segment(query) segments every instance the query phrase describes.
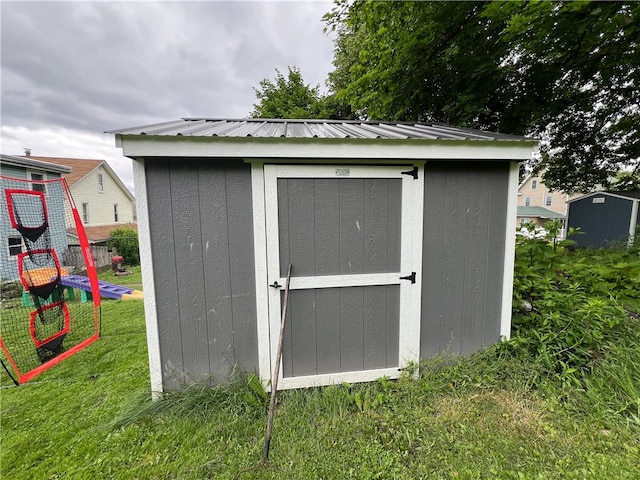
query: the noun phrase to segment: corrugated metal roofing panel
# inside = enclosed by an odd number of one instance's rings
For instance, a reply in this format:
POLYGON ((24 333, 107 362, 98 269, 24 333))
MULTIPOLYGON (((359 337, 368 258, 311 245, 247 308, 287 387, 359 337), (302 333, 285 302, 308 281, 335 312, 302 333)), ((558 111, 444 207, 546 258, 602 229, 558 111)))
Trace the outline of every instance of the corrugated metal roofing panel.
POLYGON ((286 132, 286 124, 282 123, 268 122, 263 125, 260 133, 261 133, 263 137, 274 138, 284 137, 286 132))
POLYGON ((448 125, 425 123, 379 122, 329 120, 248 119, 184 118, 180 120, 115 130, 106 132, 120 135, 189 136, 197 136, 280 138, 332 138, 387 139, 466 140, 535 141, 530 138, 471 129, 452 127, 448 125))

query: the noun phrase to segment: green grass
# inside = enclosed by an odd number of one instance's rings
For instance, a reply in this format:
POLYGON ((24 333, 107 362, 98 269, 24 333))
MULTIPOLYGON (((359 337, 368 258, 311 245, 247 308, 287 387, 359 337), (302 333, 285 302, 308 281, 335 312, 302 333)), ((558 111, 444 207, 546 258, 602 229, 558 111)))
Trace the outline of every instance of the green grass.
POLYGON ((593 388, 571 387, 546 374, 538 363, 513 356, 501 345, 464 360, 436 359, 424 363, 420 379, 381 380, 367 384, 335 386, 279 393, 269 464, 260 466, 267 415, 266 397, 241 375, 230 388, 209 389, 195 385, 186 392, 167 394, 161 401, 151 402, 142 301, 104 301, 102 339, 21 387, 11 387, 3 375, 0 393, 2 439, 0 477, 16 479, 233 479, 343 479, 421 479, 539 478, 544 479, 640 479, 640 423, 628 412, 607 411, 603 396, 637 392, 637 378, 624 372, 640 362, 640 342, 632 332, 621 341, 621 351, 608 357, 592 375, 593 388))
POLYGON ((129 275, 119 275, 117 276, 110 270, 103 272, 98 275, 99 279, 114 284, 128 286, 135 289, 142 290, 142 283, 141 266, 127 266, 126 269, 132 273, 129 275))

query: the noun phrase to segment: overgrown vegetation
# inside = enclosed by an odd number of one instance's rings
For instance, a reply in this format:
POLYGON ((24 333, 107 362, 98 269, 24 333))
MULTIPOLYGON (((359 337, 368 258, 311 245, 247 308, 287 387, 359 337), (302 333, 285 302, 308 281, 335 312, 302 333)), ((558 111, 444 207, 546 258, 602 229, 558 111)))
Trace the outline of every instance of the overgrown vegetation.
POLYGON ((129 227, 123 226, 115 229, 110 232, 110 238, 107 243, 107 247, 111 250, 115 249, 118 255, 122 256, 125 265, 139 265, 140 262, 138 236, 137 231, 129 227))
MULTIPOLYGON (((554 242, 549 238, 517 240, 513 338, 466 358, 435 358, 422 363, 417 380, 410 372, 395 382, 384 378, 372 383, 279 392, 269 465, 260 465, 266 423, 268 399, 254 375, 237 372, 230 387, 208 388, 197 384, 182 392, 169 393, 154 403, 150 399, 142 301, 104 301, 103 306, 103 339, 21 387, 2 387, 2 443, 0 477, 17 479, 85 478, 150 479, 224 479, 339 478, 372 479, 461 478, 640 479, 640 321, 640 251, 619 248, 605 251, 568 251, 569 242, 554 242)), ((9 385, 1 374, 2 385, 9 385)))
MULTIPOLYGON (((567 398, 589 399, 596 402, 591 406, 622 416, 640 425, 640 324, 637 314, 640 310, 640 247, 629 248, 621 247, 598 250, 573 250, 574 243, 571 239, 556 241, 560 225, 556 220, 545 225, 546 235, 536 239, 531 225, 517 239, 515 270, 513 332, 512 340, 505 347, 509 352, 539 364, 546 376, 557 380, 567 398)), ((569 231, 569 237, 581 232, 569 231)))

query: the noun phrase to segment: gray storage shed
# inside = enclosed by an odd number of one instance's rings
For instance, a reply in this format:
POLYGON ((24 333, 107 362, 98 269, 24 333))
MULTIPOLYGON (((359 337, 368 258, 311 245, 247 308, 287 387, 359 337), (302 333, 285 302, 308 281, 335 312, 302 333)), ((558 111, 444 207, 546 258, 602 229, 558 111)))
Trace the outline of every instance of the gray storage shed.
POLYGON ((279 334, 281 302, 288 264, 292 265, 291 292, 279 385, 280 389, 398 377, 403 366, 443 352, 468 354, 510 335, 510 328, 518 175, 518 162, 530 158, 537 144, 533 139, 431 124, 346 121, 188 118, 170 122, 112 131, 125 156, 133 158, 136 191, 152 391, 177 389, 193 381, 225 382, 234 368, 257 373, 266 385, 271 375, 279 334))
POLYGON ((640 190, 626 192, 604 191, 595 192, 579 197, 568 202, 567 224, 568 228, 580 228, 583 234, 572 236, 578 247, 600 248, 609 246, 613 243, 632 245, 636 229, 640 223, 639 205, 640 201, 640 190))

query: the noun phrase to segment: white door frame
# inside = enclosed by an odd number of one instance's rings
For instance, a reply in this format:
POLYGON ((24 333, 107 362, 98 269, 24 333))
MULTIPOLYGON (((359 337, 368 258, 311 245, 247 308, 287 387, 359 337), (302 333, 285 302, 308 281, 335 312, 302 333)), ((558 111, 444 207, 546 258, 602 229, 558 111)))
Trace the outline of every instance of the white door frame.
POLYGON ((252 187, 254 219, 254 250, 256 262, 256 293, 259 375, 264 385, 268 388, 274 365, 280 329, 280 290, 267 286, 275 281, 284 286, 287 278, 280 278, 277 188, 277 178, 402 178, 401 263, 400 272, 376 274, 350 275, 335 275, 320 277, 292 277, 290 289, 311 288, 329 288, 353 285, 354 280, 360 285, 400 284, 399 367, 318 375, 283 378, 281 365, 278 384, 281 389, 296 388, 347 382, 370 381, 381 377, 398 378, 401 368, 412 362, 419 362, 420 338, 420 327, 423 205, 424 191, 424 162, 405 162, 392 166, 360 165, 319 165, 265 164, 261 161, 252 161, 252 187), (415 283, 400 279, 400 275, 409 275, 415 271, 415 283), (405 173, 415 167, 417 178, 405 173))

